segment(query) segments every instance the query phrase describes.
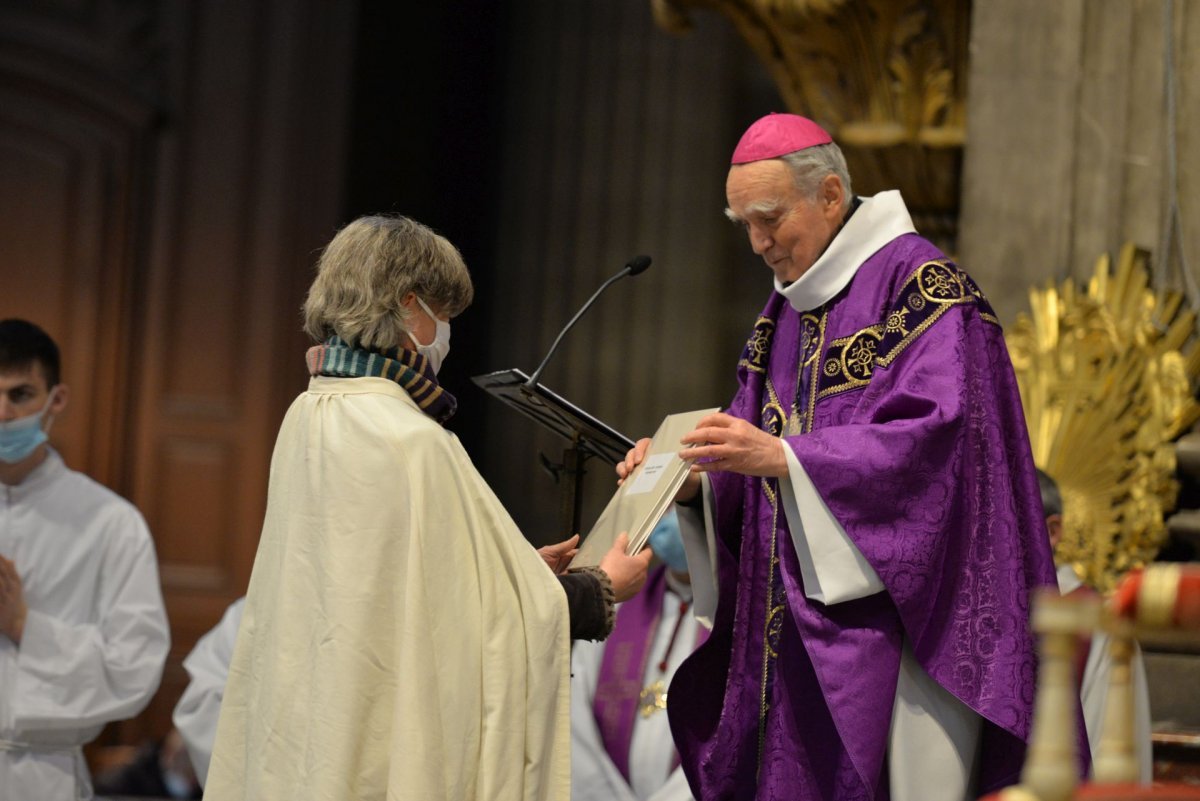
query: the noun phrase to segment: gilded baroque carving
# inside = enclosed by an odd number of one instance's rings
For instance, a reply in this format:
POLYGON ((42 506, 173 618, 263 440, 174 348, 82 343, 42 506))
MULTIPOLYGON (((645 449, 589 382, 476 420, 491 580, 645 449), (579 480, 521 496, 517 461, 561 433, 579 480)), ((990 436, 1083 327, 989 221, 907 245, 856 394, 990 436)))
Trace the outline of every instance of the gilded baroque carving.
POLYGON ((657 22, 667 30, 681 34, 690 29, 689 8, 706 8, 726 14, 775 77, 786 105, 795 112, 807 114, 830 128, 842 144, 877 147, 916 143, 933 147, 960 147, 964 141, 965 95, 961 88, 965 63, 967 3, 956 0, 652 0, 657 22))
POLYGON ((864 194, 900 187, 922 231, 937 241, 952 243, 957 217, 962 146, 965 140, 966 73, 970 0, 651 0, 656 20, 662 28, 681 35, 691 28, 690 12, 699 8, 727 16, 773 77, 787 110, 810 116, 828 129, 845 151, 857 189, 864 194))
POLYGON ((1061 563, 1071 563, 1086 583, 1108 592, 1125 572, 1153 561, 1167 537, 1164 513, 1174 508, 1178 491, 1174 442, 1200 418, 1200 411, 1193 394, 1200 376, 1200 352, 1193 311, 1182 310, 1182 296, 1174 292, 1157 293, 1150 288, 1146 253, 1126 244, 1113 273, 1108 256, 1101 257, 1086 288, 1067 282, 1030 291, 1031 314, 1019 316, 1007 340, 1020 386, 1035 462, 1059 482, 1064 502, 1064 532, 1056 556, 1061 563))

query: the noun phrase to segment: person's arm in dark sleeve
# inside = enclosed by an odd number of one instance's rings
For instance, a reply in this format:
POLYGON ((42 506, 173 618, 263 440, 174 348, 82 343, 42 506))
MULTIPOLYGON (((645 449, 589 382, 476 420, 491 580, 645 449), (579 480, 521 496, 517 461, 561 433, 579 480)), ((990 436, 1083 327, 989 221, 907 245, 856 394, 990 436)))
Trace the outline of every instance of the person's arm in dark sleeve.
POLYGON ((572 639, 604 640, 611 632, 614 620, 615 594, 608 576, 600 568, 582 568, 557 576, 567 596, 570 622, 570 635, 572 639))

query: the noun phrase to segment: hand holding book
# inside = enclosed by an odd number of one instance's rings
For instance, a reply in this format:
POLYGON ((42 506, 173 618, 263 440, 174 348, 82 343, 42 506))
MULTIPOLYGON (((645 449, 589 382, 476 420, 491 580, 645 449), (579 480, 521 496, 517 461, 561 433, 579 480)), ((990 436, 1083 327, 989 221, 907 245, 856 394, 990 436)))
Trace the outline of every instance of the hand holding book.
POLYGON ((690 474, 688 462, 680 458, 680 441, 700 423, 718 409, 705 409, 697 411, 668 415, 648 444, 639 443, 626 455, 626 461, 618 466, 620 486, 581 545, 579 553, 572 562, 572 567, 596 565, 622 532, 628 532, 629 546, 627 553, 635 554, 643 548, 654 526, 675 498, 678 491, 690 474))
POLYGON ((627 533, 621 532, 612 546, 600 561, 599 566, 608 576, 613 587, 616 603, 624 602, 638 593, 645 582, 652 553, 648 550, 636 555, 626 554, 629 546, 627 533))
POLYGON ((722 471, 761 477, 783 477, 788 475, 788 466, 784 448, 788 446, 781 439, 740 418, 718 411, 699 420, 694 430, 682 437, 682 444, 691 448, 680 456, 692 464, 691 473, 722 471))
MULTIPOLYGON (((644 461, 646 453, 652 442, 651 438, 642 438, 628 451, 624 460, 616 465, 616 470, 618 477, 617 485, 621 486, 634 469, 644 461)), ((700 482, 698 473, 690 469, 673 500, 678 503, 688 503, 693 500, 700 490, 700 482)), ((679 455, 684 458, 682 451, 679 455)))

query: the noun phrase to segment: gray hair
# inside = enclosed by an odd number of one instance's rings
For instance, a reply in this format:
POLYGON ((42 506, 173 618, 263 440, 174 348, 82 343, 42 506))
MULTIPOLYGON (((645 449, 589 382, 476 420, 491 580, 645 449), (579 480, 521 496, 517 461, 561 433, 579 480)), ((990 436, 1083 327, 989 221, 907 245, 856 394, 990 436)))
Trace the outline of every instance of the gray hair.
POLYGON ((1063 514, 1063 504, 1059 488, 1054 479, 1040 469, 1036 469, 1044 512, 1046 517, 1063 514))
POLYGON ((848 205, 853 195, 848 168, 843 154, 837 144, 831 142, 786 154, 779 158, 791 168, 797 189, 810 201, 817 198, 822 180, 830 174, 836 175, 843 185, 845 196, 843 203, 848 205))
POLYGON ((401 215, 375 215, 358 218, 341 229, 327 245, 317 263, 317 274, 303 306, 304 330, 319 343, 334 334, 354 346, 368 348, 389 348, 399 346, 408 332, 408 312, 400 303, 412 291, 437 311, 452 317, 464 310, 473 300, 473 286, 461 254, 449 241, 422 224, 401 215))

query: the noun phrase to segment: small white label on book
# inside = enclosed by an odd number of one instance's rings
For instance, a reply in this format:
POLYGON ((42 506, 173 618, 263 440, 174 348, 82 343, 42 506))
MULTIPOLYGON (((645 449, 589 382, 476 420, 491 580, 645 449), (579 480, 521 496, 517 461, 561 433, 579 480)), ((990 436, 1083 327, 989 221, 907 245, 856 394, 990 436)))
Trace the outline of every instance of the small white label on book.
POLYGON ((642 471, 626 491, 627 495, 641 494, 652 491, 665 470, 671 459, 675 457, 675 453, 664 453, 648 457, 642 464, 642 471))

